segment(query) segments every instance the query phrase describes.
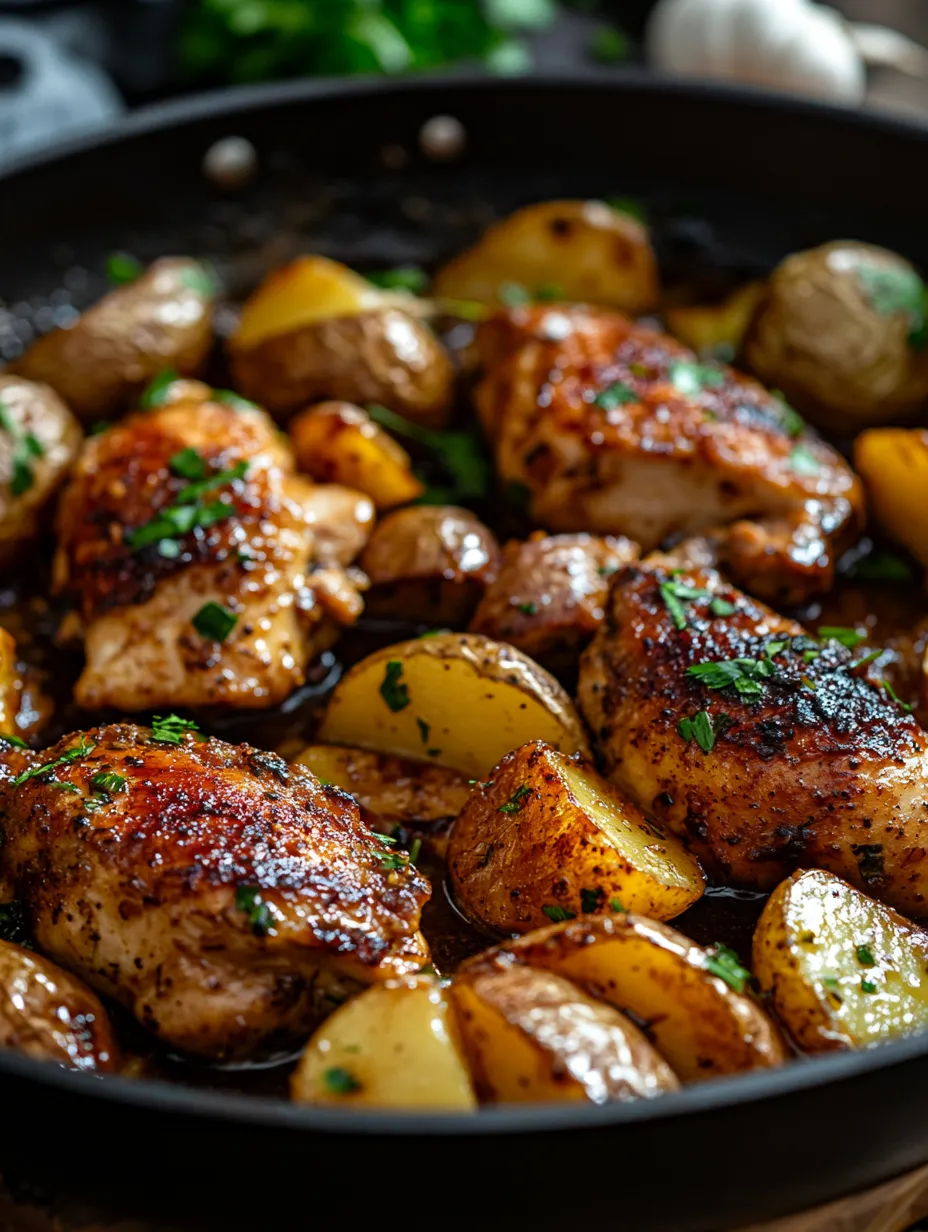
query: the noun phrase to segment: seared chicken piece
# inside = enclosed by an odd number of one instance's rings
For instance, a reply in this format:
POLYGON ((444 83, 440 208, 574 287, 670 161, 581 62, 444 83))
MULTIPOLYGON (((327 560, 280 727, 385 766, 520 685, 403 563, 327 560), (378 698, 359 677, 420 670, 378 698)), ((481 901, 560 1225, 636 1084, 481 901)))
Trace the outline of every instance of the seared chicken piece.
POLYGON ((325 490, 294 474, 290 449, 262 410, 210 400, 207 388, 184 382, 185 397, 133 415, 87 442, 60 506, 56 586, 74 599, 83 632, 87 663, 75 689, 77 702, 88 709, 112 706, 128 711, 218 705, 268 707, 279 703, 303 682, 309 659, 332 642, 338 624, 350 623, 360 614, 363 575, 343 567, 364 542, 374 517, 371 501, 345 489, 325 490))
POLYGON ((28 545, 50 521, 52 499, 78 454, 82 437, 81 429, 73 415, 50 387, 9 375, 0 375, 0 534, 0 565, 8 566, 19 558, 28 545))
POLYGON ((112 1072, 118 1068, 119 1051, 107 1013, 98 997, 73 976, 36 954, 18 945, 0 940, 0 1047, 10 1048, 32 1057, 54 1061, 64 1067, 87 1071, 112 1072))
POLYGON ((274 754, 196 736, 173 718, 148 729, 119 724, 68 736, 40 754, 8 753, 0 796, 5 832, 0 868, 41 949, 130 1010, 147 1027, 173 1046, 207 1057, 238 1057, 309 1033, 324 997, 345 995, 343 980, 369 982, 415 970, 428 959, 418 920, 430 888, 409 860, 362 824, 356 802, 336 788, 324 788, 305 767, 289 766, 274 754))
POLYGON ((625 567, 612 584, 604 623, 581 660, 579 700, 610 777, 642 807, 686 838, 699 858, 725 882, 770 889, 795 867, 824 867, 904 912, 918 916, 928 912, 928 736, 868 665, 838 641, 815 642, 796 624, 734 589, 711 571, 676 572, 657 564, 625 567))
POLYGON ((863 501, 860 483, 840 456, 805 427, 792 410, 752 380, 724 366, 699 362, 695 354, 669 337, 638 325, 618 314, 586 308, 536 306, 499 314, 481 326, 480 345, 487 371, 475 394, 483 425, 492 442, 500 481, 528 487, 531 516, 548 529, 627 535, 649 551, 671 536, 683 537, 722 527, 720 550, 729 570, 765 596, 794 601, 831 585, 835 555, 862 525, 863 501))

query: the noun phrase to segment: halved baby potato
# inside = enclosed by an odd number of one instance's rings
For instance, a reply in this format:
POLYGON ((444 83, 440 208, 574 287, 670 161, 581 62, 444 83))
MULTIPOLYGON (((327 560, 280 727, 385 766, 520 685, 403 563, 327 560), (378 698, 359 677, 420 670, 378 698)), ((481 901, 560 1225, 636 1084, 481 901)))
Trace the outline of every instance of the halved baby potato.
POLYGON ((664 317, 668 330, 680 341, 698 353, 705 355, 715 355, 721 347, 727 349, 728 355, 718 357, 732 360, 739 351, 750 321, 765 293, 765 284, 756 280, 738 287, 721 302, 713 304, 681 305, 665 309, 664 317))
POLYGON ((379 650, 351 668, 334 690, 316 736, 322 742, 358 746, 404 757, 428 758, 475 778, 484 775, 509 751, 536 737, 567 753, 588 751, 582 723, 569 696, 553 677, 521 652, 480 635, 447 633, 413 639, 379 650))
POLYGON ((588 916, 548 927, 506 942, 467 961, 460 972, 469 974, 478 970, 505 970, 516 964, 547 970, 579 984, 590 994, 630 1014, 684 1083, 718 1075, 783 1064, 789 1052, 775 1024, 753 999, 742 992, 746 974, 725 951, 705 949, 666 925, 643 917, 621 913, 610 916, 588 916))
POLYGON ((609 306, 634 314, 651 311, 659 298, 657 268, 647 229, 633 217, 597 200, 562 200, 527 206, 490 227, 475 246, 453 259, 438 272, 433 284, 433 297, 498 305, 506 302, 506 285, 516 284, 532 296, 609 306))
POLYGON ((476 970, 455 978, 449 989, 476 1089, 482 1102, 509 1103, 589 1101, 599 1103, 652 1097, 679 1088, 675 1074, 633 1023, 612 1007, 590 997, 567 980, 542 970, 513 967, 500 970, 476 970))
POLYGON ((379 512, 409 503, 422 495, 426 488, 413 473, 411 459, 399 443, 385 431, 361 408, 345 402, 325 402, 309 408, 295 416, 288 426, 299 468, 320 483, 334 482, 360 491, 370 496, 379 512))
POLYGON ((468 1071, 456 1043, 457 1027, 445 994, 436 981, 426 977, 414 977, 372 986, 337 1009, 312 1036, 291 1078, 291 1098, 297 1102, 369 1108, 471 1112, 477 1107, 468 1071))
POLYGON ((891 537, 903 545, 928 569, 928 431, 922 428, 874 428, 861 433, 854 442, 854 465, 864 482, 870 508, 876 520, 891 537))
POLYGON ((371 584, 364 603, 371 617, 453 626, 466 625, 488 586, 495 578, 501 552, 495 536, 470 510, 458 506, 424 505, 395 510, 377 524, 359 562, 371 584))
POLYGON ((281 417, 315 401, 330 397, 356 403, 378 402, 416 421, 439 425, 444 420, 449 406, 454 372, 449 358, 427 325, 412 312, 416 301, 406 295, 381 291, 344 265, 319 256, 304 256, 271 273, 244 304, 237 330, 229 342, 230 363, 237 389, 281 417))
POLYGON ((675 836, 663 834, 636 806, 581 757, 566 755, 541 742, 533 742, 511 752, 491 772, 487 783, 476 786, 452 828, 448 848, 448 868, 457 904, 473 920, 498 933, 526 932, 552 921, 589 913, 628 910, 667 920, 681 913, 703 894, 705 879, 697 861, 675 836))
POLYGON ((9 370, 21 376, 50 385, 80 419, 87 421, 114 416, 126 409, 158 373, 170 369, 181 375, 195 375, 204 365, 212 345, 212 308, 214 289, 210 277, 198 262, 189 258, 166 258, 154 262, 140 278, 107 294, 68 327, 55 330, 36 341, 9 370))
POLYGON ((810 1052, 865 1047, 928 1029, 928 933, 888 907, 872 899, 833 874, 820 870, 799 871, 778 886, 766 903, 754 934, 753 965, 758 979, 776 1013, 799 1047, 810 1052))

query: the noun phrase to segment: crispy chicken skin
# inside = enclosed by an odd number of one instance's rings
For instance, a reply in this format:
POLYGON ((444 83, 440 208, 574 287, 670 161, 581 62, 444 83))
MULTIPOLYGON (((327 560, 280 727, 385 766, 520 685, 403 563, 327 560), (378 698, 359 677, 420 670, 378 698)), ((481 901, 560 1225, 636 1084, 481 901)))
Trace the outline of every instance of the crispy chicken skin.
POLYGON ((676 574, 665 567, 629 565, 613 581, 604 623, 581 660, 579 701, 611 779, 658 819, 688 839, 694 852, 722 881, 769 890, 794 867, 824 867, 909 915, 928 915, 928 734, 892 698, 871 670, 837 641, 815 642, 798 626, 736 590, 710 570, 676 574), (739 693, 735 687, 709 688, 706 675, 686 674, 694 666, 733 660, 770 664, 753 677, 757 692, 739 693), (687 627, 680 629, 662 595, 661 586, 710 592, 730 614, 713 614, 710 597, 680 600, 687 627), (686 727, 702 711, 710 716, 715 744, 686 727))
POLYGON ((719 551, 729 570, 767 598, 795 601, 831 585, 835 555, 855 535, 863 520, 862 486, 837 452, 804 427, 794 412, 752 380, 724 366, 701 364, 694 353, 674 340, 615 313, 580 307, 532 307, 501 313, 481 326, 478 342, 487 372, 474 394, 479 413, 492 445, 501 482, 527 485, 532 518, 550 530, 627 535, 649 551, 671 536, 686 536, 725 527, 719 551))
POLYGON ((119 1063, 119 1051, 107 1013, 98 997, 73 976, 40 956, 18 945, 0 940, 0 1047, 11 1048, 28 1056, 52 1061, 67 1068, 102 1073, 115 1072, 119 1063))
POLYGON ((236 409, 212 399, 206 387, 185 383, 186 396, 151 411, 137 413, 87 442, 60 505, 55 587, 72 597, 82 626, 87 660, 75 690, 78 703, 89 710, 111 705, 127 711, 220 705, 269 707, 279 703, 303 682, 309 659, 332 642, 337 625, 350 623, 360 614, 362 576, 343 567, 363 544, 374 517, 372 503, 362 494, 319 488, 293 473, 292 455, 269 418, 260 409, 236 409), (178 505, 197 510, 193 528, 133 544, 133 536, 178 505), (223 642, 198 631, 191 621, 206 603, 220 604, 238 619, 223 642))
POLYGON ((150 730, 126 724, 74 733, 40 754, 6 753, 1 800, 6 838, 0 864, 8 888, 22 903, 37 943, 44 952, 132 1011, 139 1021, 173 1046, 208 1057, 246 1057, 259 1047, 309 1034, 322 992, 337 995, 339 979, 369 982, 416 970, 428 957, 418 928, 420 910, 429 895, 428 882, 361 822, 357 803, 336 788, 324 788, 305 767, 289 766, 276 755, 187 733, 176 746, 157 740, 150 730), (72 760, 24 780, 23 771, 49 765, 64 757, 72 760))

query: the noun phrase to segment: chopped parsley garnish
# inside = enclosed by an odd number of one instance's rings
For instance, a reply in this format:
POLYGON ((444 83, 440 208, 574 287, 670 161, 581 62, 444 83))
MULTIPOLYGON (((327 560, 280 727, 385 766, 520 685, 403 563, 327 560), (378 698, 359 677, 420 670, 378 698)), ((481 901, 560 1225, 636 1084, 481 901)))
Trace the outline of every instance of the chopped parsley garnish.
POLYGON ((200 732, 198 726, 195 722, 183 719, 173 714, 166 716, 154 716, 152 722, 152 739, 157 742, 177 746, 182 744, 187 734, 200 732))
MULTIPOLYGON (((211 491, 244 477, 250 464, 243 460, 229 468, 189 483, 176 494, 172 503, 161 510, 149 521, 129 532, 125 540, 133 552, 157 542, 161 553, 170 559, 179 554, 171 549, 165 552, 160 544, 186 534, 195 527, 206 527, 233 516, 236 510, 232 504, 220 501, 203 503, 201 498, 211 491)), ((172 459, 172 464, 181 454, 177 454, 172 459)), ((189 464, 189 458, 182 465, 189 464)))
POLYGON ((258 410, 262 409, 258 404, 241 396, 234 391, 223 389, 214 389, 212 395, 214 400, 235 411, 258 410))
POLYGON ((532 301, 532 295, 524 285, 510 281, 502 283, 498 288, 497 296, 501 303, 510 308, 518 308, 528 306, 532 301))
POLYGON ((688 619, 682 602, 700 599, 706 599, 710 597, 710 592, 704 589, 699 589, 674 581, 660 583, 659 590, 661 598, 670 614, 676 629, 680 632, 687 627, 688 619))
POLYGON ((409 862, 416 865, 422 846, 422 841, 420 837, 416 837, 410 846, 408 856, 409 862))
POLYGON ((586 914, 596 912, 604 896, 602 890, 598 889, 589 889, 583 888, 580 893, 581 903, 581 911, 586 914))
POLYGON ((889 681, 884 679, 879 682, 882 688, 884 688, 892 701, 897 705, 906 713, 911 713, 913 706, 901 700, 897 695, 893 687, 889 681))
POLYGON ((202 478, 190 483, 179 491, 175 498, 175 504, 179 506, 185 506, 200 499, 205 494, 234 481, 244 478, 249 468, 249 462, 242 460, 233 466, 202 478))
POLYGON ((427 288, 429 277, 421 267, 410 265, 405 265, 386 270, 370 273, 366 275, 367 280, 377 287, 388 290, 403 290, 418 296, 427 288))
POLYGON ((216 291, 215 280, 209 271, 199 264, 195 264, 180 270, 180 281, 187 287, 205 298, 212 298, 216 291))
POLYGON ((819 639, 837 641, 848 648, 853 649, 866 639, 866 634, 850 627, 830 626, 820 626, 818 630, 819 639))
POLYGON ((872 994, 877 992, 877 985, 863 976, 860 983, 861 991, 868 994, 872 994))
POLYGON ((351 1072, 343 1067, 330 1067, 324 1071, 323 1078, 326 1087, 331 1094, 343 1095, 350 1094, 359 1090, 361 1085, 351 1072))
POLYGON ((109 283, 113 286, 120 286, 129 284, 137 280, 144 272, 144 266, 136 257, 124 252, 113 252, 106 258, 106 276, 109 283))
POLYGON ((735 952, 721 943, 717 943, 714 948, 714 953, 709 956, 705 968, 712 974, 722 979, 738 993, 742 993, 752 977, 750 971, 743 966, 735 952))
POLYGON ((607 386, 594 397, 593 405, 608 412, 617 409, 620 405, 636 403, 640 401, 639 396, 633 388, 624 382, 616 381, 607 386))
POLYGON ((31 779, 52 771, 62 766, 70 764, 78 760, 92 751, 97 746, 89 742, 82 736, 78 744, 64 753, 54 761, 34 766, 24 771, 12 780, 12 786, 19 786, 31 779))
POLYGON ((623 905, 618 897, 613 897, 610 901, 610 909, 615 913, 627 913, 627 909, 623 905))
POLYGON ((96 792, 107 795, 122 793, 126 788, 127 781, 125 777, 115 772, 100 772, 93 775, 90 781, 90 788, 96 792))
POLYGON ((525 785, 521 785, 517 789, 503 805, 499 806, 498 811, 505 814, 512 814, 520 811, 524 806, 525 800, 531 793, 531 788, 525 785))
POLYGON ((856 954, 858 962, 864 966, 871 967, 875 965, 875 958, 870 948, 866 945, 858 945, 856 949, 856 954))
POLYGON ((555 904, 550 904, 542 906, 542 911, 551 921, 556 923, 565 921, 576 918, 575 913, 571 912, 562 906, 555 904))
POLYGON ((174 454, 169 461, 169 467, 174 474, 188 480, 202 480, 206 475, 206 462, 200 453, 195 448, 187 447, 174 454))
POLYGON ((192 624, 199 635, 205 639, 221 643, 226 640, 238 622, 238 616, 217 602, 211 601, 202 606, 192 618, 192 624))
POLYGON ((532 602, 525 602, 518 605, 519 611, 527 616, 531 616, 537 614, 537 605, 532 602))
POLYGON ((699 680, 707 688, 716 690, 733 687, 739 695, 746 697, 757 697, 763 694, 763 681, 773 676, 777 670, 771 659, 786 647, 785 641, 770 642, 765 649, 766 656, 762 661, 742 658, 693 664, 686 669, 686 675, 699 680))
POLYGON ((731 724, 730 718, 726 715, 718 715, 715 720, 706 710, 697 713, 693 718, 685 717, 680 720, 677 726, 677 730, 680 736, 688 742, 694 739, 703 752, 707 754, 711 752, 715 744, 717 736, 726 730, 731 724))
POLYGON ((178 372, 174 369, 164 369, 155 376, 139 397, 138 404, 141 409, 148 410, 154 409, 165 404, 170 386, 180 379, 178 372))
POLYGON ((428 743, 430 731, 430 724, 421 718, 417 717, 416 722, 419 729, 421 740, 424 745, 428 743))
POLYGON ((379 855, 381 870, 388 872, 398 870, 408 865, 410 858, 407 852, 401 850, 384 852, 379 855))
POLYGON ((421 498, 422 503, 445 503, 464 502, 485 497, 489 494, 492 484, 492 469, 489 459, 477 437, 469 432, 459 431, 438 431, 413 423, 385 407, 371 403, 367 408, 372 419, 393 434, 415 442, 427 450, 447 479, 448 487, 434 493, 442 499, 429 500, 425 497, 421 498))
POLYGON ((862 264, 857 269, 858 278, 874 311, 882 316, 891 316, 901 312, 907 316, 909 323, 908 343, 914 350, 924 350, 926 343, 926 287, 916 272, 911 268, 862 264))
POLYGON ((70 794, 82 794, 80 789, 76 784, 65 780, 52 779, 48 781, 48 786, 56 790, 63 791, 70 794))
POLYGON ((410 699, 408 685, 401 680, 403 673, 403 662, 396 660, 392 660, 387 662, 383 681, 380 686, 379 691, 390 710, 396 713, 402 710, 409 705, 410 699))
POLYGON ((710 388, 717 388, 725 383, 725 374, 715 365, 693 361, 674 361, 668 367, 668 379, 683 394, 694 395, 710 388))
POLYGON ((635 199, 627 197, 611 197, 606 200, 606 204, 615 211, 626 214, 641 222, 647 222, 647 212, 644 206, 635 199))
POLYGON ((820 462, 809 448, 803 444, 797 444, 790 453, 788 461, 791 468, 796 474, 808 476, 818 473, 821 468, 820 462))
POLYGON ((31 489, 34 483, 33 461, 44 456, 45 450, 38 438, 30 432, 25 432, 4 402, 0 399, 0 425, 10 438, 12 445, 10 486, 12 495, 19 496, 31 489))
POLYGON ((736 610, 736 606, 728 601, 717 597, 713 597, 710 603, 710 611, 715 616, 722 617, 732 615, 736 610))
POLYGON ((29 747, 26 741, 19 736, 7 733, 0 733, 0 741, 17 748, 27 749, 29 747))
POLYGON ((236 888, 235 899, 235 908, 246 915, 253 931, 256 936, 265 936, 270 929, 272 921, 270 910, 267 904, 263 901, 260 888, 252 886, 240 886, 236 888))
POLYGON ((877 648, 850 665, 852 671, 867 666, 880 657, 883 652, 877 648))

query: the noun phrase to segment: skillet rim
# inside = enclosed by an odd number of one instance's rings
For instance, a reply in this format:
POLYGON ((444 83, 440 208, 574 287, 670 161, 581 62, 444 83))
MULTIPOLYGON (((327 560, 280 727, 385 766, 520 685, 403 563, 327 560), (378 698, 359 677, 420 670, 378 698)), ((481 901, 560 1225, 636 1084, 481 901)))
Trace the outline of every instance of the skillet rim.
MULTIPOLYGON (((897 1068, 928 1054, 928 1032, 866 1050, 796 1059, 779 1068, 723 1076, 650 1100, 604 1105, 517 1105, 481 1109, 479 1115, 395 1112, 313 1107, 264 1096, 221 1092, 154 1079, 131 1079, 112 1074, 99 1079, 10 1051, 0 1051, 0 1074, 114 1105, 173 1113, 200 1121, 219 1119, 251 1126, 345 1134, 427 1135, 444 1137, 554 1131, 671 1120, 744 1104, 758 1104, 812 1088, 833 1086, 864 1074, 897 1068)), ((45 147, 39 152, 0 163, 0 192, 19 176, 65 164, 97 150, 115 148, 149 134, 225 118, 231 121, 253 110, 266 110, 341 98, 437 96, 435 106, 453 113, 455 99, 491 91, 524 95, 569 89, 578 93, 702 100, 750 111, 825 122, 846 129, 928 144, 928 119, 876 109, 860 109, 753 87, 662 75, 638 67, 574 74, 546 73, 531 77, 499 78, 477 72, 450 76, 431 74, 386 81, 381 77, 298 80, 214 90, 141 108, 105 130, 91 132, 45 147)))

